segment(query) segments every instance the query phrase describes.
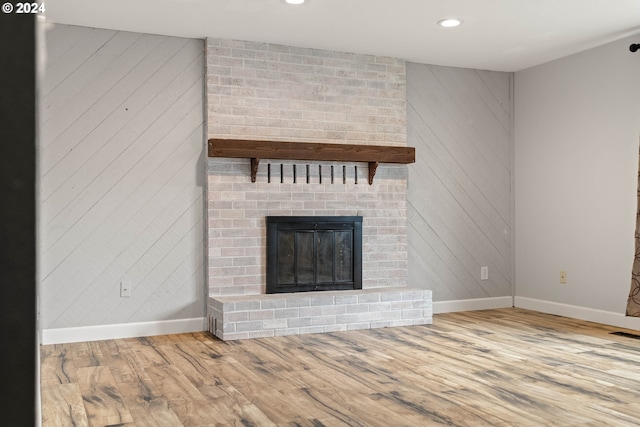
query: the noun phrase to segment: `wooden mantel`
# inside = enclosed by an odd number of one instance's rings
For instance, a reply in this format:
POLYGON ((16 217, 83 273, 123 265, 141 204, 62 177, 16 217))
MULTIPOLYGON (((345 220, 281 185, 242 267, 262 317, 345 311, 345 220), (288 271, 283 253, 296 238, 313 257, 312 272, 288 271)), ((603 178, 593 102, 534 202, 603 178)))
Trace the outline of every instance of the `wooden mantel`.
POLYGON ((388 163, 407 164, 415 162, 415 148, 409 147, 323 143, 306 143, 281 141, 242 140, 213 138, 208 140, 208 157, 251 158, 251 182, 255 182, 260 159, 304 160, 319 161, 334 161, 367 162, 369 167, 369 184, 372 184, 379 163, 388 163))

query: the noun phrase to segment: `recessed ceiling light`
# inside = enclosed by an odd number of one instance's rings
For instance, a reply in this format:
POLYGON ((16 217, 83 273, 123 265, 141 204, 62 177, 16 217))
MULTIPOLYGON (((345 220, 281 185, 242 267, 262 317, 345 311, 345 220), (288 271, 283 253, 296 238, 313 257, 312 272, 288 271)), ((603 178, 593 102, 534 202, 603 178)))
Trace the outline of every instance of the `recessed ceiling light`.
POLYGON ((445 19, 438 21, 438 25, 449 28, 452 27, 456 27, 462 24, 462 20, 455 18, 447 18, 449 19, 445 19))
POLYGON ((296 5, 302 4, 306 1, 304 0, 285 0, 285 1, 287 4, 296 5))

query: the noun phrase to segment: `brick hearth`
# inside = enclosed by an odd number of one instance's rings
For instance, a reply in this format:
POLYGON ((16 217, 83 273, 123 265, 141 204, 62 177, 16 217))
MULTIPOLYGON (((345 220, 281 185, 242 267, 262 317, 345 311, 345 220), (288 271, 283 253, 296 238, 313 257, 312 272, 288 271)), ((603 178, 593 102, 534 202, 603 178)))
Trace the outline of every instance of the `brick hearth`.
POLYGON ((361 329, 428 324, 432 323, 431 291, 404 287, 398 288, 312 292, 209 298, 210 331, 223 340, 232 340, 312 333, 322 333, 361 329))

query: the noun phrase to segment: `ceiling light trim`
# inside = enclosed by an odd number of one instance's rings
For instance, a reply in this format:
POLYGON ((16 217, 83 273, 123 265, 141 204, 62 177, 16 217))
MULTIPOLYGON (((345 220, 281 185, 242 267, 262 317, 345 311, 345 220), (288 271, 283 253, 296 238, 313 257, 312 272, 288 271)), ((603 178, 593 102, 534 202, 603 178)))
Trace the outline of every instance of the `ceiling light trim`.
POLYGON ((438 25, 444 28, 454 28, 459 26, 462 25, 463 21, 461 19, 457 18, 444 18, 446 19, 442 19, 437 22, 438 25))

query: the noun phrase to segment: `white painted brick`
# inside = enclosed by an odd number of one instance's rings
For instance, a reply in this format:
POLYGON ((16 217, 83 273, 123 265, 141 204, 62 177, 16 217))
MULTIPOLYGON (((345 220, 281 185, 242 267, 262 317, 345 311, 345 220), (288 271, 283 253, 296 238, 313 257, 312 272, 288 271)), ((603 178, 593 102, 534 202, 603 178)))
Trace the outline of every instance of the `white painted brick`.
MULTIPOLYGON (((239 289, 252 285, 260 285, 260 278, 255 275, 249 275, 246 276, 233 277, 233 286, 239 289)), ((248 268, 245 272, 245 274, 251 274, 248 268)), ((244 293, 247 294, 246 290, 244 293)))
POLYGON ((274 329, 283 329, 287 328, 287 319, 282 318, 280 319, 264 320, 263 323, 262 328, 265 330, 274 329))
POLYGON ((236 332, 236 324, 233 322, 218 322, 218 328, 216 328, 224 333, 229 333, 236 332), (219 326, 222 323, 222 327, 219 326))
POLYGON ((266 299, 261 301, 261 308, 264 309, 276 309, 285 308, 286 306, 286 300, 287 299, 284 298, 280 299, 266 299))
POLYGON ((334 315, 345 314, 347 305, 335 305, 333 306, 323 306, 322 309, 322 315, 334 315))
MULTIPOLYGON (((225 304, 221 301, 210 298, 208 306, 210 310, 212 309, 217 311, 222 312, 224 305, 225 304)), ((229 302, 227 308, 230 308, 230 304, 229 302)))
POLYGON ((312 318, 312 325, 316 326, 335 325, 336 323, 336 316, 316 316, 312 318))
POLYGON ((360 303, 356 304, 350 304, 345 306, 346 308, 346 312, 347 314, 360 313, 365 313, 370 311, 369 309, 369 305, 364 303, 360 303))
MULTIPOLYGON (((322 329, 323 332, 344 330, 349 328, 356 329, 406 325, 422 325, 432 323, 430 300, 427 309, 406 308, 405 310, 386 311, 391 305, 422 305, 423 301, 415 301, 405 300, 398 302, 385 302, 362 305, 372 311, 347 314, 339 310, 347 311, 348 305, 337 305, 280 309, 273 310, 274 319, 263 320, 261 328, 253 330, 243 330, 258 327, 250 322, 233 323, 228 321, 229 315, 235 313, 225 313, 213 305, 222 306, 226 303, 233 308, 239 303, 250 303, 282 300, 281 296, 265 295, 231 297, 235 299, 233 306, 227 303, 232 301, 212 299, 209 304, 210 311, 216 314, 220 326, 216 335, 226 340, 230 339, 221 329, 227 328, 233 334, 249 334, 249 336, 266 336, 286 334, 308 333, 322 329), (327 311, 335 311, 342 314, 326 314, 327 311), (221 325, 226 314, 227 325, 221 325), (301 310, 305 313, 304 317, 298 318, 301 310)), ((397 293, 396 289, 365 289, 357 291, 328 291, 327 295, 307 294, 302 298, 312 297, 340 297, 368 295, 381 295, 397 293)), ((260 310, 256 310, 249 318, 260 317, 264 315, 260 310)), ((288 295, 293 299, 301 297, 298 295, 288 295)), ((351 308, 356 312, 364 308, 351 308)))
POLYGON ((307 297, 290 297, 288 298, 287 299, 287 307, 306 307, 311 305, 311 298, 307 297))
POLYGON ((409 310, 403 310, 402 313, 402 318, 405 319, 413 319, 422 318, 423 316, 423 310, 419 309, 413 309, 409 310))
POLYGON ((236 325, 236 331, 239 332, 243 332, 258 331, 262 330, 262 321, 248 321, 246 322, 237 322, 236 325))
MULTIPOLYGON (((221 92, 225 83, 233 85, 243 84, 242 91, 226 92, 231 96, 255 96, 263 81, 254 79, 241 79, 255 74, 247 71, 265 70, 264 74, 255 76, 273 82, 286 82, 286 72, 304 73, 297 76, 297 82, 291 82, 291 99, 283 98, 284 103, 277 108, 298 111, 302 109, 316 108, 322 111, 324 106, 321 102, 307 105, 303 104, 290 107, 298 103, 299 98, 317 101, 335 101, 338 105, 332 105, 332 111, 341 105, 350 105, 352 110, 364 105, 376 106, 386 102, 393 113, 385 112, 382 116, 406 117, 405 83, 396 87, 379 85, 372 87, 359 78, 374 79, 380 82, 387 80, 405 82, 405 62, 394 58, 395 65, 386 64, 388 60, 375 58, 373 62, 368 62, 367 56, 337 52, 314 50, 303 56, 300 51, 274 45, 267 45, 266 51, 258 51, 241 46, 228 47, 210 46, 217 41, 210 38, 207 42, 207 67, 209 102, 209 110, 214 111, 218 101, 222 106, 232 104, 228 101, 214 96, 215 92, 221 92), (331 76, 332 82, 322 83, 328 90, 335 91, 335 95, 316 95, 304 89, 305 81, 310 85, 319 80, 320 76, 331 76), (272 54, 281 48, 288 51, 277 56, 272 54), (230 50, 233 57, 221 56, 230 50), (390 97, 397 97, 397 102, 389 102, 390 97), (383 68, 385 74, 379 74, 383 68), (372 71, 364 71, 371 67, 372 71), (301 77, 306 73, 306 79, 301 77), (234 73, 234 66, 238 70, 234 73), (233 75, 238 77, 229 79, 233 75)), ((394 134, 384 135, 385 139, 404 144, 406 140, 406 129, 388 129, 394 134)), ((263 130, 244 128, 236 129, 248 134, 237 136, 264 135, 263 130)), ((339 133, 325 131, 317 136, 345 138, 339 133)), ((221 131, 224 129, 217 129, 210 124, 210 131, 221 131)), ((277 91, 273 91, 272 97, 280 97, 277 91)), ((280 86, 280 90, 286 91, 285 86, 280 86)), ((363 108, 364 115, 368 111, 363 108)), ((332 123, 328 120, 323 123, 332 123)))
POLYGON ((296 328, 307 327, 312 326, 312 318, 310 317, 307 317, 303 318, 292 318, 288 319, 288 327, 291 328, 296 328))
POLYGON ((356 304, 358 300, 357 295, 336 295, 335 298, 335 303, 336 305, 349 304, 356 304))
POLYGON ((251 311, 249 317, 250 320, 267 320, 274 319, 274 310, 260 310, 258 311, 251 311))
POLYGON ((431 306, 431 301, 425 300, 416 300, 412 301, 412 307, 416 309, 424 309, 431 306))
POLYGON ((277 319, 297 318, 299 315, 298 313, 299 309, 297 308, 290 308, 286 309, 278 309, 274 310, 274 317, 277 319))
POLYGON ((378 293, 372 293, 370 294, 362 294, 358 295, 358 302, 360 303, 379 302, 380 300, 380 294, 378 293))
POLYGON ((299 316, 302 317, 310 317, 319 316, 323 315, 323 307, 321 306, 314 306, 310 307, 300 307, 299 310, 299 316))
POLYGON ((240 311, 238 312, 229 312, 224 314, 224 321, 226 322, 230 322, 249 321, 250 312, 248 311, 240 311))
POLYGON ((413 308, 413 302, 408 300, 403 300, 405 301, 392 301, 391 304, 391 309, 394 310, 408 310, 413 308))
MULTIPOLYGON (((219 302, 222 304, 221 309, 224 312, 237 311, 236 303, 234 302, 219 302)), ((218 303, 218 301, 215 302, 218 303)))
POLYGON ((402 319, 402 311, 383 311, 385 312, 381 312, 381 319, 388 320, 397 320, 402 319))
POLYGON ((409 291, 403 292, 403 300, 413 300, 422 299, 424 298, 424 294, 422 290, 415 290, 413 291, 409 291))
POLYGON ((357 313, 353 314, 349 314, 341 315, 336 316, 336 322, 339 323, 350 324, 355 323, 368 322, 372 320, 380 320, 375 318, 375 314, 369 313, 357 313))
POLYGON ((235 307, 234 311, 240 311, 259 310, 261 307, 260 301, 238 301, 235 303, 235 307))
POLYGON ((369 304, 369 311, 376 312, 383 312, 390 311, 391 309, 391 303, 389 302, 382 302, 378 303, 373 303, 369 304))
POLYGON ((242 293, 242 290, 237 288, 236 286, 232 286, 222 285, 224 286, 219 286, 215 288, 211 289, 210 294, 212 296, 236 295, 242 293))

